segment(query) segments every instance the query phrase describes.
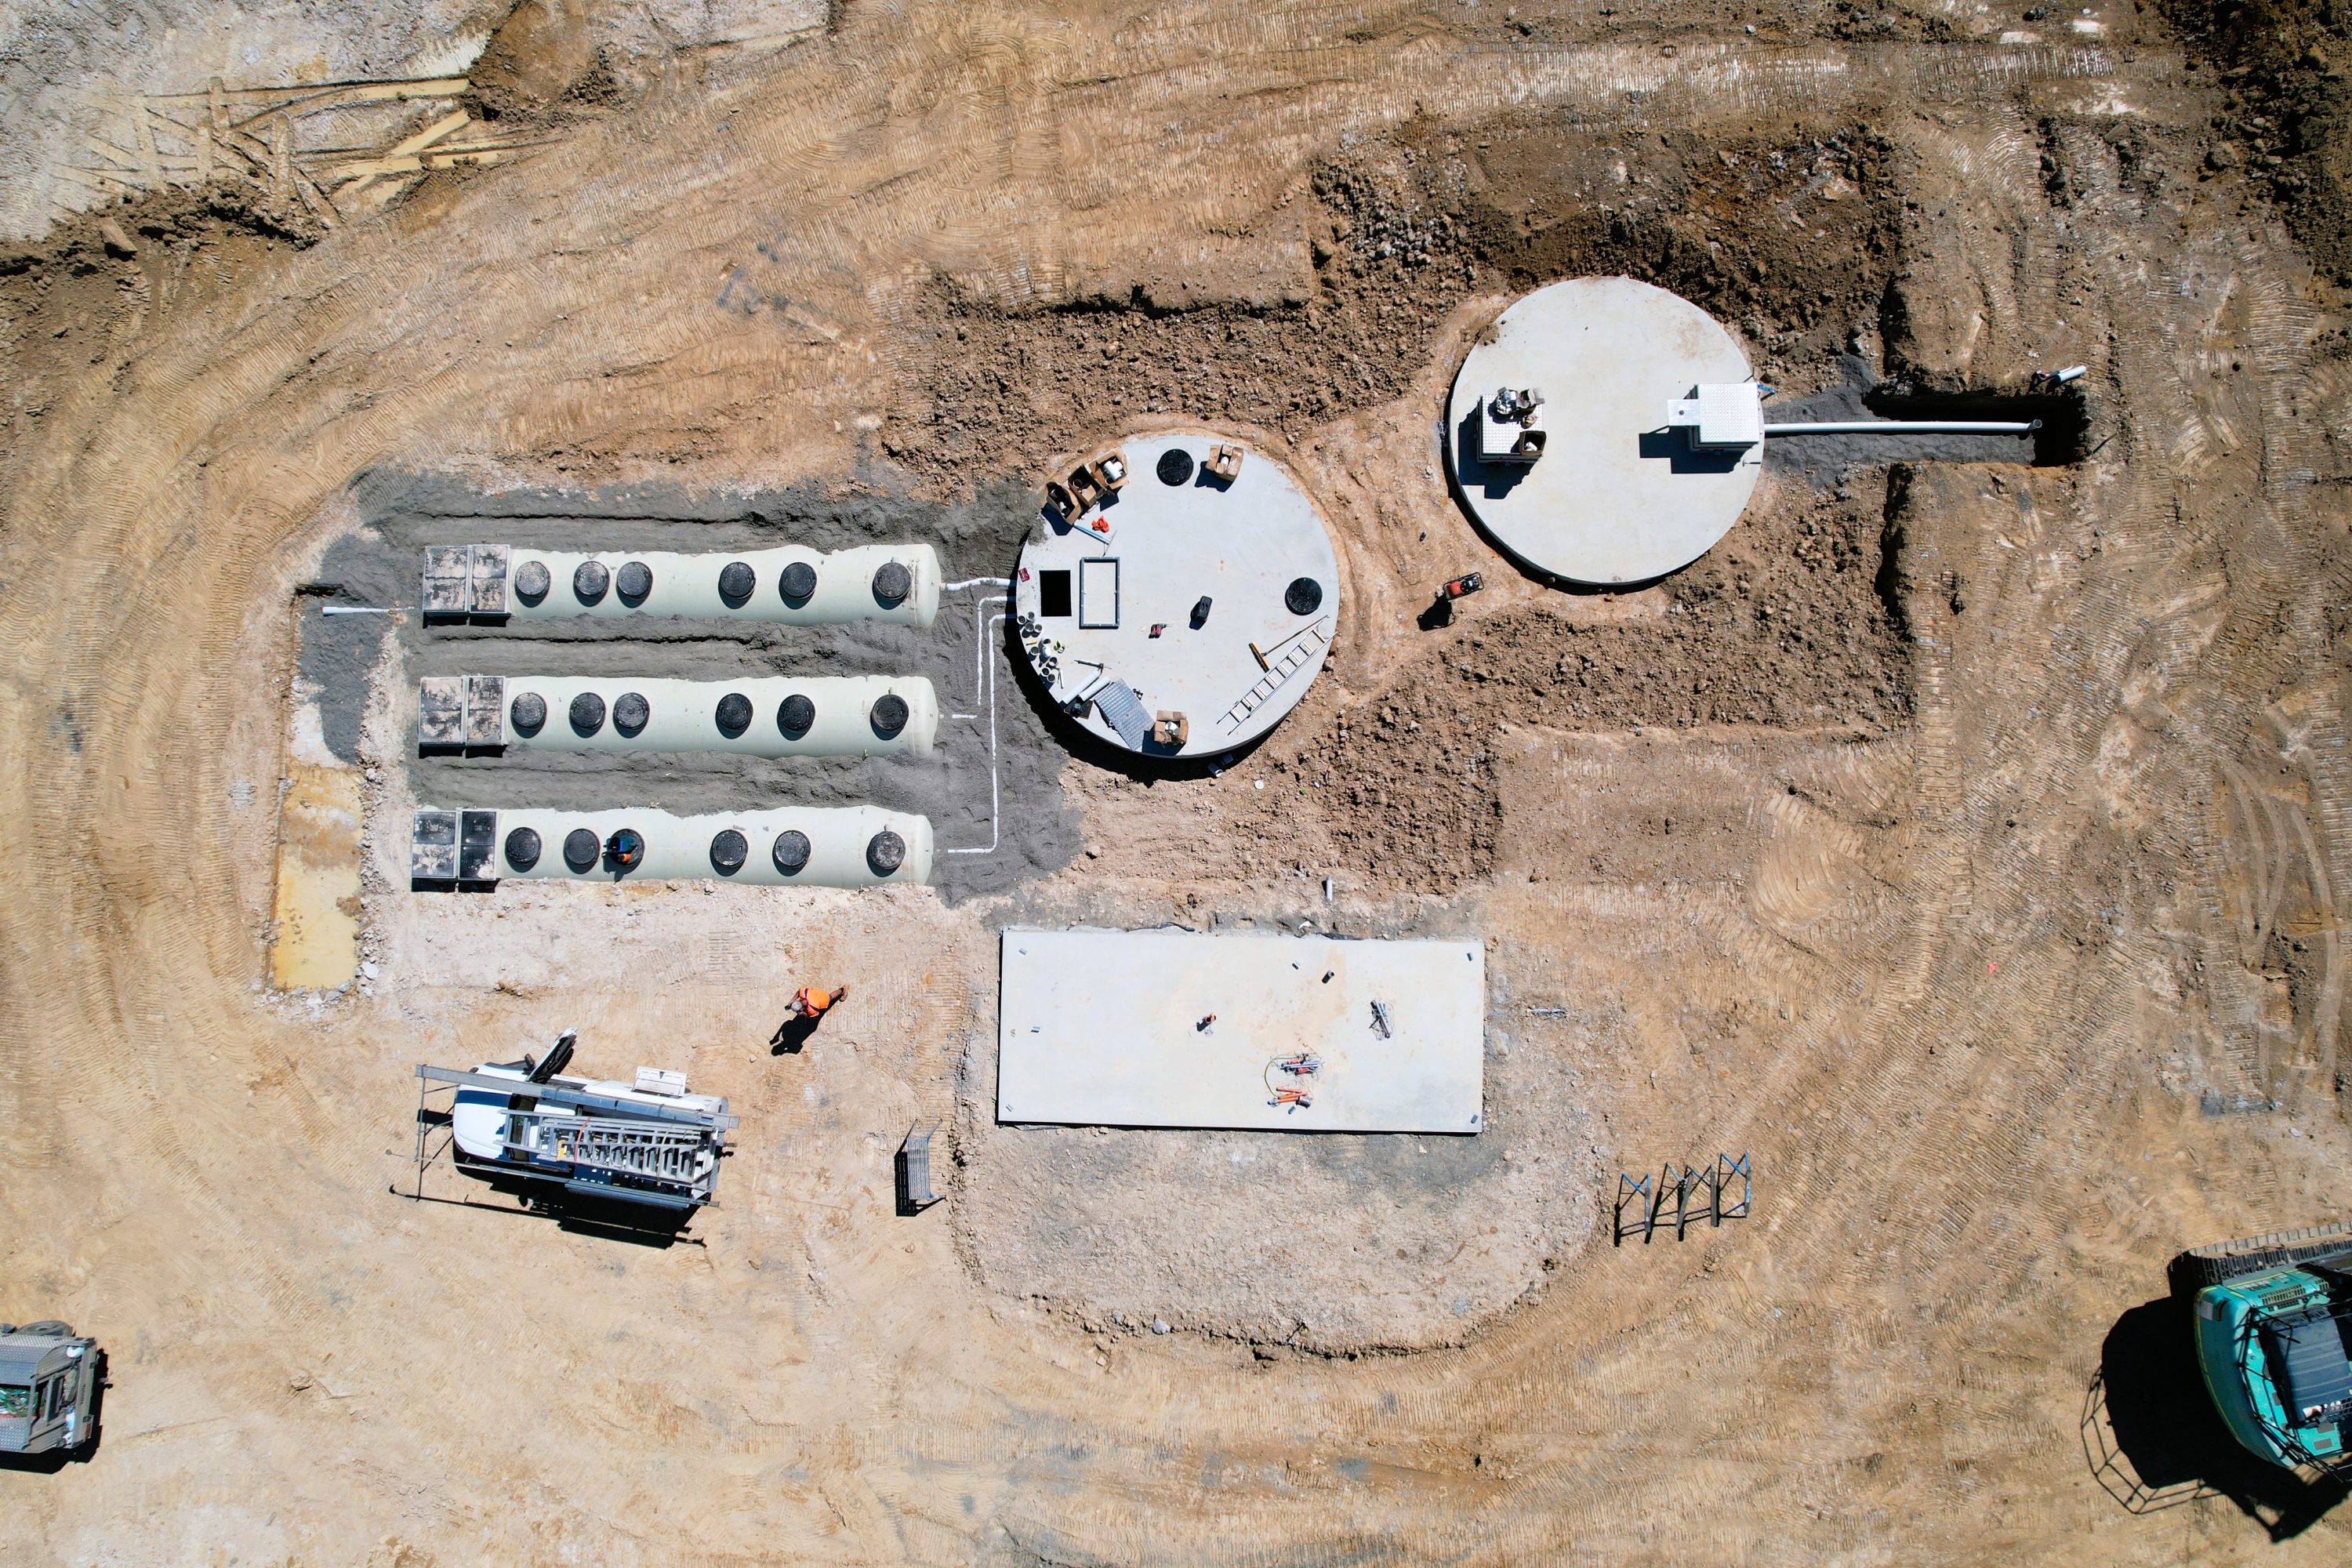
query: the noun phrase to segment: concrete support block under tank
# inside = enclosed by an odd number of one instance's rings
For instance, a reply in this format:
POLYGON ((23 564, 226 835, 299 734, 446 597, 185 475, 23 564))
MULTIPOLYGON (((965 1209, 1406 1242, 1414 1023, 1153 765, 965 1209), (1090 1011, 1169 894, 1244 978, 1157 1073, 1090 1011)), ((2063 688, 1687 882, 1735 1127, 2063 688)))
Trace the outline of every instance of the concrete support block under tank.
MULTIPOLYGON (((501 742, 507 748, 567 752, 719 752, 758 757, 929 754, 936 740, 940 705, 928 679, 898 677, 750 678, 709 681, 628 677, 601 678, 516 675, 504 678, 501 742)), ((425 709, 436 678, 425 678, 420 688, 420 742, 425 744, 425 709)))
POLYGON ((580 552, 515 548, 509 550, 507 612, 512 620, 644 616, 814 625, 871 620, 928 626, 935 617, 944 581, 937 553, 928 542, 858 546, 828 553, 798 545, 727 552, 580 552))
POLYGON ((605 882, 687 879, 849 888, 928 881, 934 856, 933 826, 926 817, 863 805, 834 808, 788 807, 685 816, 635 807, 582 812, 530 808, 498 811, 495 868, 498 878, 552 879, 605 882), (630 864, 610 852, 624 828, 636 835, 641 846, 630 864))

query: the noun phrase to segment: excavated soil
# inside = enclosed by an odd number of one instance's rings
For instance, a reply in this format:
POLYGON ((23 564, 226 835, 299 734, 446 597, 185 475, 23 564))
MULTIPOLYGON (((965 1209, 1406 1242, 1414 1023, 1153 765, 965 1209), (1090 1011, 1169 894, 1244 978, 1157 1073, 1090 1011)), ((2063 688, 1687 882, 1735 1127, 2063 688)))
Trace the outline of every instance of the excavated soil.
POLYGON ((282 6, 224 15, 170 3, 120 28, 47 11, 0 75, 17 139, 0 163, 0 216, 54 223, 1 264, 0 798, 16 881, 0 913, 0 1318, 71 1320, 111 1352, 101 1443, 85 1463, 0 1469, 5 1562, 1703 1563, 2340 1563, 2342 1493, 2252 1463, 2209 1419, 2164 1271, 2181 1247, 2341 1215, 2347 964, 2334 891, 2352 882, 2352 357, 2342 277, 2339 24, 2325 7, 1599 6, 1335 0, 1319 5, 533 4, 426 58, 399 19, 282 6), (402 603, 428 534, 575 542, 932 537, 959 575, 1000 575, 1048 462, 1175 423, 1226 429, 1295 473, 1326 516, 1340 563, 1331 658, 1297 710, 1254 750, 1156 773, 1070 752, 967 597, 925 635, 568 629, 533 637, 320 617, 321 601, 402 603), (992 1106, 996 933, 1009 924, 1221 928, 1484 939, 1487 1132, 1464 1140, 1001 1128, 992 1106), (1563 594, 1511 572, 1446 492, 1437 410, 1467 346, 1527 287, 1586 272, 1646 278, 1714 310, 1791 408, 2045 417, 2033 444, 1775 446, 1747 519, 1701 563, 1636 594, 1563 594), (994 747, 967 721, 926 769, 416 759, 401 705, 419 672, 562 659, 600 668, 913 668, 997 702, 994 747), (78 178, 97 79, 192 91, 240 58, 283 77, 471 68, 467 107, 530 145, 327 231, 212 189, 109 205, 78 178), (528 885, 466 898, 408 889, 404 816, 422 796, 596 798, 619 786, 687 799, 885 798, 996 849, 928 890, 528 885), (666 1247, 522 1211, 447 1172, 415 1172, 415 1064, 507 1060, 574 1026, 590 1072, 677 1068, 741 1117, 715 1204, 666 1247), (336 855, 359 855, 355 980, 288 994, 268 986, 281 846, 336 855), (1612 1247, 1622 1177, 1744 1152, 1755 1177, 1747 1216, 1612 1247), (940 1208, 903 1213, 893 1161, 909 1129, 931 1128, 940 1208), (809 983, 851 992, 800 1051, 769 1046, 788 997, 809 983), (362 805, 355 834, 303 836, 319 776, 362 805), (1435 586, 1475 569, 1486 588, 1438 616, 1435 586))

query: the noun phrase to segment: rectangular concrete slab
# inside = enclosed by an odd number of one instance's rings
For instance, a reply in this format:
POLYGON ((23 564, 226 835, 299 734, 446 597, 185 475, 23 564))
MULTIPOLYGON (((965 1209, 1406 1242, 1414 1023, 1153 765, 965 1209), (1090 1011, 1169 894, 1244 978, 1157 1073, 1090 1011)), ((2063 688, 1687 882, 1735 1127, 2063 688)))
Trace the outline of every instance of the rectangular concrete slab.
POLYGON ((1482 942, 1353 941, 1241 933, 1199 933, 1166 928, 1136 931, 1008 930, 1002 934, 998 1121, 1004 1122, 1326 1131, 1475 1133, 1483 1128, 1484 953, 1482 942), (1319 1060, 1319 1070, 1302 1077, 1277 1065, 1302 1051, 1319 1060), (1282 1104, 1281 1089, 1304 1090, 1311 1103, 1282 1104), (1374 1004, 1386 1015, 1387 1037, 1375 1025, 1374 1004))

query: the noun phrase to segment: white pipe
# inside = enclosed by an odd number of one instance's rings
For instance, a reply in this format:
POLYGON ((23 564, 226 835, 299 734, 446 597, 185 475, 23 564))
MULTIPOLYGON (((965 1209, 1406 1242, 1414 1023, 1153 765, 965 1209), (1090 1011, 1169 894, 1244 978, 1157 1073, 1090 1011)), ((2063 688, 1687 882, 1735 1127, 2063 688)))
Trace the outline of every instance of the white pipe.
POLYGON ((505 739, 509 748, 547 751, 615 752, 719 752, 761 757, 929 754, 935 742, 940 709, 931 683, 921 678, 854 677, 814 678, 772 677, 709 681, 617 677, 587 679, 542 675, 506 677, 505 739), (875 701, 892 693, 907 703, 908 718, 898 734, 886 739, 876 732, 869 715, 875 701), (613 706, 627 691, 646 698, 651 716, 638 735, 624 735, 614 721, 613 706), (716 710, 721 698, 739 693, 751 701, 751 724, 732 738, 718 728, 716 710), (778 710, 787 696, 806 696, 815 710, 807 732, 794 739, 782 731, 778 710), (594 693, 604 703, 604 721, 584 737, 570 722, 571 703, 582 692, 594 693), (514 721, 516 700, 526 693, 538 695, 546 704, 546 718, 536 734, 525 735, 514 721))
POLYGON ((1010 587, 1012 579, 994 577, 982 577, 945 584, 942 591, 952 592, 976 586, 989 586, 1010 587))
POLYGON ((379 615, 388 615, 394 613, 388 608, 365 606, 321 605, 321 616, 379 615))
POLYGON ((1002 624, 1005 612, 1000 609, 980 636, 985 678, 984 684, 990 726, 990 756, 992 799, 992 837, 988 846, 950 847, 941 852, 954 854, 987 854, 995 852, 1001 840, 1001 802, 997 730, 996 679, 993 664, 984 660, 989 635, 994 626, 1002 624))
POLYGON ((843 808, 793 807, 680 816, 646 807, 583 812, 523 809, 499 811, 497 866, 500 878, 602 882, 690 879, 751 884, 861 888, 887 883, 928 882, 934 853, 932 826, 928 818, 864 805, 843 808), (635 830, 646 840, 642 862, 627 872, 616 872, 601 857, 584 872, 573 870, 565 859, 565 837, 574 830, 586 829, 603 845, 623 826, 635 830), (772 854, 776 837, 786 831, 798 831, 810 841, 810 857, 803 869, 789 877, 778 869, 772 854), (887 876, 877 875, 867 861, 868 846, 877 833, 895 832, 906 846, 902 866, 887 876), (721 875, 711 863, 712 840, 728 828, 742 834, 747 841, 745 864, 731 875, 721 875), (508 853, 516 829, 528 827, 539 836, 539 857, 529 869, 516 866, 508 853))
POLYGON ((2021 422, 1910 421, 1883 420, 1768 425, 1762 427, 1765 437, 1801 435, 1959 434, 2025 436, 2040 429, 2042 421, 2021 422))
POLYGON ((943 574, 934 548, 926 542, 859 546, 829 553, 800 546, 714 552, 603 551, 589 552, 509 549, 508 574, 509 614, 518 620, 583 616, 612 619, 635 615, 810 625, 873 620, 928 626, 936 616, 943 574), (873 593, 873 574, 890 561, 905 565, 912 580, 907 597, 895 606, 883 605, 873 593), (815 590, 804 603, 794 605, 782 598, 782 571, 795 563, 809 565, 816 575, 815 590), (718 582, 722 569, 738 562, 752 568, 752 591, 739 605, 722 597, 718 582), (641 563, 653 575, 651 590, 639 603, 624 603, 617 579, 623 566, 641 563), (574 572, 590 560, 604 565, 607 586, 593 602, 583 602, 574 589, 574 572), (514 589, 516 575, 531 562, 542 565, 551 576, 548 590, 534 604, 514 589))

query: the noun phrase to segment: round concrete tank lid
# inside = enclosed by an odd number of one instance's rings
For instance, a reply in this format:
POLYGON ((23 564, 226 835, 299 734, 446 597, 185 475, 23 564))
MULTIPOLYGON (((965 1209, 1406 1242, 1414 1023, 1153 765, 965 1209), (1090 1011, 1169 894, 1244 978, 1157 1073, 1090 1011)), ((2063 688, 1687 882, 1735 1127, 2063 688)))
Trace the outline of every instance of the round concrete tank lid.
POLYGON ((1171 486, 1182 486, 1192 478, 1195 467, 1194 460, 1187 450, 1180 447, 1171 447, 1160 455, 1155 466, 1155 471, 1161 483, 1171 486))
POLYGON ((713 868, 722 875, 732 875, 742 868, 748 856, 748 842, 742 832, 729 827, 714 836, 710 843, 709 857, 713 868))
POLYGON ((786 830, 776 836, 772 851, 773 862, 780 873, 789 876, 797 874, 808 865, 813 850, 812 843, 806 835, 797 830, 786 830))
POLYGON ((615 574, 614 584, 620 597, 625 602, 635 603, 643 601, 650 593, 653 584, 651 568, 642 562, 631 561, 623 564, 615 574))
POLYGON ((730 739, 740 736, 749 729, 753 714, 753 706, 750 698, 739 692, 730 692, 721 697, 716 705, 715 721, 720 731, 730 739))
POLYGON ((1604 586, 1653 581, 1700 557, 1737 523, 1760 477, 1762 443, 1701 448, 1695 429, 1669 424, 1670 405, 1697 397, 1697 387, 1748 384, 1752 373, 1735 337, 1699 307, 1666 290, 1627 278, 1585 278, 1549 284, 1514 302, 1468 352, 1450 393, 1444 447, 1459 500, 1485 534, 1526 567, 1550 578, 1604 586), (1488 460, 1480 453, 1507 446, 1494 401, 1504 391, 1536 393, 1543 446, 1532 463, 1488 460))
POLYGON ((532 560, 522 563, 516 570, 513 580, 515 593, 527 604, 535 605, 541 602, 551 587, 551 573, 543 562, 532 560))
POLYGON ((650 703, 642 693, 631 691, 621 694, 613 703, 612 715, 616 731, 625 736, 634 737, 642 732, 650 721, 650 703))
POLYGON ((805 603, 815 593, 818 574, 809 563, 794 561, 786 565, 781 573, 779 581, 780 595, 785 602, 797 605, 805 603))
POLYGON ((583 604, 593 605, 601 601, 610 585, 610 572, 602 563, 591 560, 583 562, 576 567, 572 576, 572 587, 576 598, 583 604))
POLYGON ((872 583, 873 595, 877 603, 886 607, 895 607, 907 598, 912 588, 912 574, 903 563, 892 561, 886 563, 876 570, 872 583))
POLYGON ((605 715, 605 704, 601 696, 592 691, 583 691, 574 696, 569 706, 569 720, 575 732, 583 736, 593 735, 602 728, 605 715))
POLYGON ((910 717, 910 710, 904 699, 894 693, 885 693, 873 703, 869 711, 869 721, 874 732, 881 739, 893 739, 903 731, 910 717))
POLYGON ((729 563, 720 570, 718 581, 719 591, 724 599, 738 604, 749 599, 756 587, 756 571, 747 563, 737 561, 729 563))
POLYGON ((570 830, 563 842, 563 857, 566 866, 575 872, 584 872, 594 868, 602 852, 602 841, 593 830, 582 827, 570 830))
POLYGON ((548 716, 546 699, 539 693, 525 691, 518 694, 509 704, 509 720, 514 729, 524 737, 535 736, 542 729, 548 716))
POLYGON ((1284 603, 1290 613, 1298 616, 1311 615, 1320 608, 1324 595, 1321 584, 1313 578, 1302 576, 1292 581, 1286 590, 1284 603))
POLYGON ((531 827, 522 826, 511 830, 505 841, 506 860, 517 870, 527 871, 534 868, 541 855, 542 846, 540 835, 531 827))
POLYGON ((905 841, 892 830, 885 829, 873 836, 866 848, 866 858, 869 868, 878 876, 887 876, 897 871, 904 863, 907 848, 905 841))
POLYGON ((798 739, 806 734, 814 723, 815 710, 813 700, 805 695, 795 693, 783 699, 779 707, 777 720, 780 731, 789 739, 798 739))

